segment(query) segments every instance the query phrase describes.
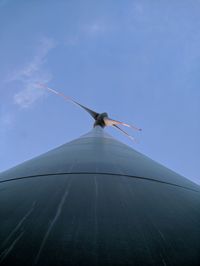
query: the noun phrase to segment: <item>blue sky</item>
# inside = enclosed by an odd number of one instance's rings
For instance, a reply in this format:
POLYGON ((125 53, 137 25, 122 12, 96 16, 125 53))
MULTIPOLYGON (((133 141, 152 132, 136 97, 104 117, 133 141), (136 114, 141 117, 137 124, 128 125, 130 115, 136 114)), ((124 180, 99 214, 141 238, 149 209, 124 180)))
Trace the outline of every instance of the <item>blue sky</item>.
POLYGON ((139 144, 135 144, 119 132, 111 128, 105 129, 116 138, 164 165, 200 184, 200 139, 200 125, 199 121, 200 111, 200 0, 178 0, 168 1, 156 0, 150 1, 146 0, 106 0, 102 1, 92 0, 77 1, 73 0, 58 1, 20 0, 16 1, 8 0, 0 0, 0 161, 0 172, 47 151, 73 139, 89 131, 92 127, 93 122, 88 115, 72 105, 49 93, 35 88, 34 83, 39 81, 68 95, 85 105, 99 112, 107 111, 112 118, 136 125, 143 128, 142 133, 128 132, 132 134, 139 140, 139 144))

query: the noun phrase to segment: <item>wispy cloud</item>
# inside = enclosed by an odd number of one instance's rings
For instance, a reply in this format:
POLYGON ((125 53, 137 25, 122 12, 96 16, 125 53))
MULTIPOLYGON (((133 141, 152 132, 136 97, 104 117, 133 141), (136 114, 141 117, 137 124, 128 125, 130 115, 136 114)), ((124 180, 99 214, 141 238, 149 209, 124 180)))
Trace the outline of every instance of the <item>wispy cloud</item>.
POLYGON ((46 83, 51 80, 52 76, 48 71, 44 70, 44 65, 46 61, 47 57, 49 53, 56 45, 55 41, 49 38, 42 38, 36 50, 35 56, 32 59, 26 66, 15 72, 9 80, 11 82, 20 82, 21 90, 15 94, 14 94, 13 98, 15 104, 22 108, 28 108, 40 98, 44 95, 44 91, 36 89, 36 83, 38 82, 42 83, 46 83))
POLYGON ((14 95, 14 103, 21 107, 22 108, 26 108, 30 107, 34 103, 40 98, 44 95, 44 91, 42 90, 37 90, 35 83, 33 82, 32 84, 30 83, 25 86, 27 87, 23 89, 14 95))

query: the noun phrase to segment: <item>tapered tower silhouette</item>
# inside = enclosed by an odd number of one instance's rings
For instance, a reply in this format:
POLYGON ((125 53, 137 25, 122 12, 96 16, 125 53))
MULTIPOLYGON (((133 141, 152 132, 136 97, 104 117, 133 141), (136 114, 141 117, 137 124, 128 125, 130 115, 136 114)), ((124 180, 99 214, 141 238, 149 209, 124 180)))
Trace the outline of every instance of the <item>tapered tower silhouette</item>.
POLYGON ((200 265, 200 191, 199 186, 145 156, 107 134, 101 126, 96 125, 89 133, 42 155, 0 174, 0 265, 122 265, 200 265))

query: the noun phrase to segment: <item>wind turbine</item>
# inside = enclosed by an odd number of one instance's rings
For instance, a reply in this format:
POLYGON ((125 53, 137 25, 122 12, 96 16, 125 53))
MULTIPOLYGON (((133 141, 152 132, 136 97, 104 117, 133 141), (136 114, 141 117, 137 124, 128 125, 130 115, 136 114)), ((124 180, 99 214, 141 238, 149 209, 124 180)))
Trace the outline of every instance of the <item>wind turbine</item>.
POLYGON ((64 100, 68 101, 82 108, 83 109, 92 116, 95 121, 94 123, 94 127, 96 126, 100 126, 103 128, 107 126, 112 126, 119 130, 124 134, 134 141, 135 141, 135 138, 119 127, 118 125, 122 125, 126 127, 132 128, 134 130, 139 131, 143 130, 141 128, 137 128, 137 127, 126 123, 109 118, 108 114, 106 112, 100 113, 96 112, 81 104, 74 100, 70 97, 67 96, 61 92, 60 92, 45 85, 46 84, 37 83, 36 86, 38 88, 46 89, 47 90, 63 98, 64 98, 64 100))
MULTIPOLYGON (((199 266, 200 212, 200 187, 184 177, 165 167, 139 152, 117 140, 102 130, 106 126, 113 126, 118 128, 118 125, 132 126, 109 118, 107 113, 97 113, 82 105, 61 93, 40 84, 40 88, 44 88, 85 109, 94 119, 94 128, 84 135, 10 169, 0 174, 0 264, 5 266, 16 265, 24 266, 31 265, 42 266, 40 265, 70 266, 74 265, 89 266, 133 265, 137 266, 156 265, 166 265, 199 266)), ((40 139, 37 145, 41 145, 40 139)))

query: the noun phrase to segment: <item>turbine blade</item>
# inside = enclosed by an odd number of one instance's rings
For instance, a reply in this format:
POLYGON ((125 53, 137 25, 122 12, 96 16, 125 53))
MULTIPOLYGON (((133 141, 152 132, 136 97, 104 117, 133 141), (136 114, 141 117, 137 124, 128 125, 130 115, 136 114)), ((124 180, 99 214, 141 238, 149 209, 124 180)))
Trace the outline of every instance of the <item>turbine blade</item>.
POLYGON ((71 98, 67 96, 62 93, 55 90, 43 84, 37 83, 37 85, 36 83, 37 87, 45 89, 53 93, 58 95, 59 96, 63 97, 66 101, 69 101, 78 106, 82 108, 87 112, 96 120, 96 119, 99 114, 99 113, 96 112, 88 108, 77 102, 71 98))
POLYGON ((140 131, 143 129, 139 128, 138 128, 132 125, 127 124, 119 121, 108 118, 107 119, 105 116, 104 121, 107 127, 108 126, 121 125, 131 128, 135 130, 140 131))
POLYGON ((123 130, 119 127, 117 125, 113 125, 113 127, 117 128, 119 130, 124 134, 130 138, 132 140, 137 143, 136 139, 132 136, 127 133, 127 132, 123 130))

